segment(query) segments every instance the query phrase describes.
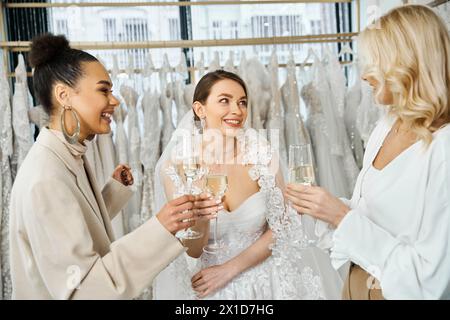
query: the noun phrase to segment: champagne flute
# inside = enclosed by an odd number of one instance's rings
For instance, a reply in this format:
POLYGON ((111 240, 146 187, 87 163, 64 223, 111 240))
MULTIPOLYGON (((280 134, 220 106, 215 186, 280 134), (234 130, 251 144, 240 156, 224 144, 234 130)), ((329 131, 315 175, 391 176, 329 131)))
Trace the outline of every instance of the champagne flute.
MULTIPOLYGON (((193 182, 201 178, 202 168, 201 170, 199 147, 199 136, 193 132, 189 135, 183 138, 183 147, 182 151, 181 162, 178 166, 178 171, 184 178, 186 189, 185 187, 186 194, 193 194, 193 182)), ((196 231, 191 228, 186 229, 178 232, 176 235, 179 239, 183 239, 192 240, 201 238, 204 235, 200 232, 196 231)))
MULTIPOLYGON (((223 197, 228 187, 228 180, 226 172, 225 164, 215 164, 208 167, 208 171, 206 175, 206 190, 213 195, 215 200, 222 200, 223 197)), ((214 220, 215 224, 214 225, 212 242, 207 245, 202 249, 207 253, 216 254, 225 247, 222 242, 218 241, 217 237, 218 227, 218 212, 214 220)))
MULTIPOLYGON (((316 183, 315 178, 313 162, 311 144, 304 144, 302 145, 289 145, 289 183, 296 184, 311 186, 316 183)), ((308 236, 306 231, 305 220, 305 216, 299 216, 302 227, 305 247, 314 246, 316 241, 308 236)), ((290 210, 294 210, 291 204, 288 203, 290 210)))

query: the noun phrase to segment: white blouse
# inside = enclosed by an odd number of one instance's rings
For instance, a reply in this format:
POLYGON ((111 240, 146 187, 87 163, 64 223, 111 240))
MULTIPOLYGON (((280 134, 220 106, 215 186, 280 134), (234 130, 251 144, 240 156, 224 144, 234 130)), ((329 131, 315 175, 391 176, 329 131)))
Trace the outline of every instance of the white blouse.
POLYGON ((375 128, 369 140, 364 158, 363 168, 358 178, 350 205, 351 211, 346 215, 332 235, 331 257, 333 266, 337 269, 350 260, 356 263, 380 281, 383 296, 387 299, 450 299, 450 125, 434 133, 431 145, 427 149, 423 142, 419 141, 412 145, 381 170, 375 169, 372 164, 384 140, 396 119, 386 116, 375 128))

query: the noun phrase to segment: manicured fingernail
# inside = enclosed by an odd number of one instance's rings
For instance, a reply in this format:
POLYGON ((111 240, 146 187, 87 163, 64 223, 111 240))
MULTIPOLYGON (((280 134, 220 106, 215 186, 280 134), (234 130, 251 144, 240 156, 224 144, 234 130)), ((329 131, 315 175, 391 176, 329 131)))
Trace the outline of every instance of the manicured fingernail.
POLYGON ((223 210, 224 208, 222 205, 218 207, 218 210, 223 210))
POLYGON ((223 202, 220 200, 216 200, 216 204, 219 204, 223 202))

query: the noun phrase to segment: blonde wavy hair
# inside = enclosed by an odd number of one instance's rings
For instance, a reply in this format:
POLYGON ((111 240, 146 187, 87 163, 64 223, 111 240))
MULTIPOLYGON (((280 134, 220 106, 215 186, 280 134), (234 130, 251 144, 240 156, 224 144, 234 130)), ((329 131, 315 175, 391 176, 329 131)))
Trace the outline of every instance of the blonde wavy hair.
POLYGON ((359 45, 364 76, 372 76, 381 84, 374 96, 378 100, 384 88, 390 89, 393 96, 393 103, 389 108, 390 113, 397 116, 422 140, 428 145, 432 142, 432 133, 441 127, 435 122, 442 119, 445 124, 450 121, 449 107, 450 97, 450 37, 446 26, 442 19, 430 8, 422 5, 406 5, 392 10, 367 27, 359 36, 359 45))

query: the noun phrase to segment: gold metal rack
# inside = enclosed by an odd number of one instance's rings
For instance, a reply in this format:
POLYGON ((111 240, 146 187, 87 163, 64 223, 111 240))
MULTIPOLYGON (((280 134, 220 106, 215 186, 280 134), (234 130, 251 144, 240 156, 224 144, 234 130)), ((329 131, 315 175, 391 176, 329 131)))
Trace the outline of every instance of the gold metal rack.
POLYGON ((132 7, 159 6, 157 7, 166 6, 176 6, 180 7, 193 6, 218 5, 255 5, 272 4, 319 3, 349 3, 353 0, 276 0, 233 0, 235 1, 227 0, 223 0, 219 1, 184 1, 180 2, 176 1, 171 1, 163 2, 165 1, 153 2, 148 1, 138 2, 75 2, 53 3, 41 3, 37 2, 19 3, 6 3, 5 8, 34 8, 79 7, 132 7))
MULTIPOLYGON (((0 2, 0 19, 1 37, 6 40, 6 33, 3 27, 4 25, 3 8, 16 8, 20 9, 31 8, 74 7, 89 7, 160 6, 183 6, 216 5, 270 4, 293 3, 350 3, 355 2, 356 8, 357 32, 313 35, 258 38, 225 39, 213 40, 190 40, 168 41, 126 42, 71 42, 71 46, 78 49, 87 50, 141 49, 183 48, 206 47, 235 46, 271 45, 288 44, 308 44, 346 42, 352 42, 354 37, 357 36, 360 29, 360 0, 251 0, 233 1, 224 0, 220 1, 188 1, 178 2, 174 1, 166 2, 90 2, 41 3, 27 2, 21 3, 6 3, 0 2)), ((9 51, 16 52, 21 52, 30 51, 31 41, 0 41, 0 49, 3 49, 4 56, 6 61, 9 51)), ((190 72, 193 73, 194 68, 190 68, 190 72)), ((10 73, 9 76, 14 76, 14 73, 10 73)))
MULTIPOLYGON (((296 63, 296 67, 310 67, 314 64, 312 63, 296 63)), ((191 75, 196 72, 195 71, 199 70, 198 68, 194 67, 188 67, 187 70, 191 75)), ((354 63, 354 61, 340 61, 341 65, 348 65, 354 63)), ((133 73, 138 74, 142 73, 144 69, 133 69, 133 73)), ((286 68, 288 64, 278 64, 279 68, 286 68)), ((12 73, 8 73, 8 77, 12 77, 13 78, 16 76, 14 72, 10 72, 12 73)), ((119 69, 119 73, 124 73, 128 71, 125 69, 119 69)), ((32 72, 28 72, 26 76, 31 77, 32 76, 32 72)), ((156 68, 155 67, 154 72, 159 72, 160 69, 156 68)), ((171 72, 176 72, 175 68, 171 68, 171 72)), ((108 70, 109 74, 113 70, 108 70)), ((205 70, 208 70, 208 67, 205 67, 205 70)))
POLYGON ((171 1, 165 2, 161 1, 157 2, 152 2, 148 1, 142 2, 78 2, 50 3, 38 3, 34 2, 14 3, 4 3, 0 1, 0 10, 3 6, 6 8, 26 9, 33 8, 56 8, 79 7, 146 7, 176 6, 180 7, 224 5, 253 5, 276 4, 288 4, 311 3, 350 3, 355 2, 356 10, 357 27, 358 33, 361 29, 361 16, 360 18, 361 7, 360 0, 229 0, 213 1, 171 1))
MULTIPOLYGON (((152 49, 161 48, 209 47, 226 46, 242 46, 265 45, 290 44, 308 44, 346 42, 352 42, 357 33, 341 33, 337 34, 328 34, 313 36, 280 37, 264 38, 231 39, 227 40, 193 40, 171 41, 132 42, 71 42, 71 47, 84 50, 104 50, 127 49, 137 49, 150 48, 152 49)), ((15 52, 24 52, 30 50, 31 41, 18 41, 16 42, 0 42, 0 47, 15 52)), ((194 76, 195 68, 192 67, 188 69, 192 76, 194 76)), ((297 64, 297 66, 308 66, 312 64, 297 64)), ((14 77, 14 73, 9 73, 9 77, 14 77)), ((280 67, 287 67, 284 65, 280 64, 280 67)), ((137 69, 137 74, 141 71, 137 69)))
MULTIPOLYGON (((134 49, 181 48, 204 47, 231 46, 242 46, 265 45, 290 44, 320 43, 343 42, 351 42, 358 33, 338 33, 334 34, 330 34, 278 37, 256 38, 226 39, 212 40, 189 40, 167 41, 126 42, 71 42, 71 47, 84 50, 100 50, 123 49, 134 49)), ((11 42, 5 41, 0 41, 0 48, 5 48, 12 51, 30 51, 31 41, 15 41, 11 42)))

